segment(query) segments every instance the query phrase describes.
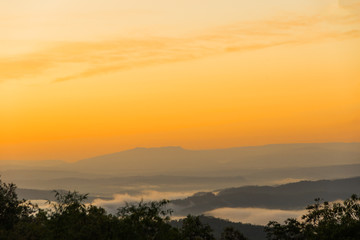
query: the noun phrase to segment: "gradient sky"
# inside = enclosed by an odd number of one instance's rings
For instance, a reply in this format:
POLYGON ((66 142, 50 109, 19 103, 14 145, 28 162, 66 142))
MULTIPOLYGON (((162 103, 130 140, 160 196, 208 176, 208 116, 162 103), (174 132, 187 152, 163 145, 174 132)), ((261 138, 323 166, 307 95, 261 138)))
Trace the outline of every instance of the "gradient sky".
POLYGON ((254 1, 242 0, 123 1, 115 0, 15 0, 17 1, 0 1, 0 159, 38 160, 49 159, 75 160, 136 147, 150 147, 176 145, 191 149, 222 148, 238 146, 278 143, 319 142, 360 142, 360 0, 258 0, 254 1))

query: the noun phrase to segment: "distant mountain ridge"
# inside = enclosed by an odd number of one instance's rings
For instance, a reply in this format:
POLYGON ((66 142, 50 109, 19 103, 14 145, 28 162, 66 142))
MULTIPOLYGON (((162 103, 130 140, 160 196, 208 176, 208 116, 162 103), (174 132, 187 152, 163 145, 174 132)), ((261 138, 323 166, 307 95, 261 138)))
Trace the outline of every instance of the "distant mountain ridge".
MULTIPOLYGON (((240 207, 247 207, 290 210, 291 209, 303 209, 317 197, 323 198, 324 200, 331 201, 348 198, 353 194, 360 194, 360 176, 351 178, 330 180, 308 181, 303 181, 273 186, 257 186, 255 185, 222 189, 216 189, 206 192, 199 192, 189 197, 182 199, 172 200, 171 203, 177 211, 176 215, 198 214, 218 208, 227 207, 233 208, 240 207)), ((54 192, 49 190, 27 189, 18 188, 17 192, 20 198, 33 199, 53 200, 54 192)), ((90 194, 90 200, 97 197, 90 194)), ((102 197, 102 199, 111 199, 102 197)))
POLYGON ((218 208, 256 208, 279 209, 287 210, 292 209, 304 209, 308 204, 312 203, 315 198, 321 198, 327 201, 332 201, 349 198, 353 194, 360 195, 360 175, 359 177, 333 180, 304 181, 276 186, 248 186, 218 190, 216 193, 212 192, 204 192, 195 194, 189 198, 171 201, 178 215, 199 214, 218 208))
POLYGON ((193 169, 207 171, 216 171, 229 169, 263 169, 276 168, 324 166, 354 164, 360 164, 360 143, 298 143, 296 144, 274 144, 259 146, 238 147, 221 149, 201 150, 188 150, 178 146, 151 148, 136 148, 119 152, 98 156, 77 161, 78 162, 69 163, 58 160, 38 161, 11 161, 0 160, 0 167, 3 169, 17 169, 25 166, 28 168, 42 168, 47 169, 55 167, 59 171, 61 170, 98 173, 135 175, 149 174, 153 175, 167 173, 194 173, 193 169))
POLYGON ((187 150, 180 147, 138 148, 82 160, 77 162, 71 163, 59 161, 0 161, 0 174, 3 180, 17 183, 20 188, 44 189, 74 189, 105 197, 110 197, 115 193, 132 193, 146 190, 163 191, 192 191, 205 191, 256 184, 265 185, 280 184, 305 180, 335 179, 359 176, 360 170, 360 143, 300 143, 298 144, 281 144, 223 149, 205 150, 187 150))
POLYGON ((155 174, 168 173, 179 174, 183 173, 192 174, 197 174, 201 169, 201 172, 206 172, 225 171, 231 169, 259 169, 297 167, 309 167, 350 164, 360 164, 360 143, 300 143, 298 144, 281 144, 258 146, 208 150, 186 150, 180 147, 144 148, 139 148, 82 160, 71 164, 74 170, 87 169, 88 171, 112 173, 120 173, 129 175, 140 174, 155 174))
MULTIPOLYGON (((232 227, 237 230, 244 234, 245 237, 250 240, 265 240, 266 238, 266 234, 264 230, 264 227, 259 225, 246 224, 239 222, 232 222, 228 220, 206 216, 200 216, 199 218, 202 223, 204 224, 208 224, 214 231, 213 233, 216 239, 220 239, 222 233, 225 227, 232 227)), ((180 228, 182 225, 182 220, 173 220, 169 222, 172 226, 180 228)))

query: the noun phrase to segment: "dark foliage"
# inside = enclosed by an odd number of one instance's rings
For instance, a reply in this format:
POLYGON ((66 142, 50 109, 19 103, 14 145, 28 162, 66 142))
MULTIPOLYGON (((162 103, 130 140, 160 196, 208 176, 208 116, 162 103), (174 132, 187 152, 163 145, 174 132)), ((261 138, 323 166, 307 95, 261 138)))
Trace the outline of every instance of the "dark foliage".
MULTIPOLYGON (((209 216, 200 215, 199 218, 202 224, 207 225, 209 225, 213 231, 214 232, 212 232, 216 239, 220 239, 222 234, 226 228, 232 228, 237 231, 243 234, 247 239, 252 240, 264 240, 266 239, 266 235, 264 231, 264 227, 262 226, 257 225, 245 224, 238 222, 232 222, 228 220, 213 217, 209 216)), ((174 227, 181 228, 183 224, 184 219, 180 219, 178 220, 173 220, 169 223, 174 227)))
POLYGON ((181 234, 182 239, 189 240, 213 240, 215 239, 212 233, 213 231, 210 227, 210 226, 201 222, 199 216, 194 216, 188 215, 183 221, 182 223, 181 234))
POLYGON ((247 239, 243 234, 231 227, 226 227, 221 235, 221 239, 219 240, 247 240, 247 239))
POLYGON ((333 203, 325 202, 321 203, 319 199, 315 199, 315 203, 307 207, 308 213, 302 216, 302 220, 290 219, 286 220, 284 225, 273 221, 269 223, 265 229, 268 239, 285 240, 291 239, 302 240, 336 240, 340 239, 345 240, 356 240, 360 239, 360 199, 357 195, 353 195, 348 199, 341 203, 333 203))
POLYGON ((126 204, 126 206, 118 209, 118 216, 121 221, 121 236, 127 239, 139 240, 144 239, 165 239, 163 240, 179 239, 179 233, 177 229, 173 228, 168 224, 172 210, 166 209, 164 208, 168 202, 167 200, 161 200, 163 201, 145 203, 141 201, 140 203, 136 204, 126 204))
MULTIPOLYGON (((88 196, 74 192, 55 192, 56 202, 49 202, 50 208, 42 209, 26 200, 19 200, 16 191, 16 187, 13 183, 7 184, 0 181, 0 240, 7 240, 119 240, 215 240, 211 225, 216 229, 222 226, 221 240, 243 240, 248 239, 237 229, 233 228, 230 223, 223 220, 219 225, 219 219, 189 215, 177 223, 182 223, 178 227, 170 223, 170 218, 172 211, 166 208, 167 200, 150 202, 128 203, 123 207, 119 208, 117 215, 107 214, 103 208, 84 203, 88 196), (208 224, 203 219, 209 222, 208 224)), ((266 228, 268 239, 320 239, 327 239, 331 240, 340 239, 349 240, 360 239, 360 198, 355 195, 342 203, 331 204, 327 202, 321 203, 318 198, 315 204, 308 207, 308 214, 304 215, 301 221, 289 219, 282 225, 276 222, 270 222, 266 228)))
POLYGON ((107 213, 103 208, 84 203, 88 195, 83 195, 76 192, 54 192, 56 202, 49 202, 50 208, 45 210, 24 200, 18 200, 15 184, 2 183, 0 179, 0 240, 7 240, 118 240, 180 240, 184 239, 191 240, 213 240, 212 229, 207 225, 200 222, 199 217, 189 216, 183 220, 184 224, 180 229, 169 224, 171 214, 172 210, 165 208, 169 201, 165 200, 160 201, 132 203, 127 203, 126 206, 119 208, 116 216, 107 213))

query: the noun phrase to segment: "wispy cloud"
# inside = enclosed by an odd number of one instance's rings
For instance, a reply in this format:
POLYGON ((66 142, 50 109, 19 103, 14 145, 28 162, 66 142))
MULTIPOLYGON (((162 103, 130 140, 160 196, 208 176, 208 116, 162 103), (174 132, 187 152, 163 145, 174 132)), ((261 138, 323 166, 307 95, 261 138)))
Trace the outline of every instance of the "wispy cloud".
MULTIPOLYGON (((282 223, 289 218, 295 218, 300 220, 303 215, 307 214, 309 210, 304 209, 302 210, 293 209, 285 210, 279 209, 257 208, 219 208, 203 213, 206 215, 212 216, 224 219, 227 219, 234 222, 238 222, 255 224, 260 225, 266 225, 270 221, 276 221, 282 223)), ((330 202, 331 204, 336 203, 342 203, 344 200, 337 200, 330 202)))
POLYGON ((30 54, 0 59, 0 82, 11 79, 20 79, 41 74, 52 69, 66 69, 65 74, 57 72, 51 82, 59 82, 111 73, 139 67, 191 60, 232 52, 238 52, 255 50, 284 45, 303 44, 326 39, 343 39, 360 37, 360 30, 355 23, 359 23, 360 16, 350 12, 348 14, 320 16, 300 16, 279 18, 258 22, 244 22, 223 26, 190 36, 179 38, 153 37, 143 39, 120 39, 112 41, 92 42, 71 42, 58 44, 53 48, 30 54), (331 27, 327 28, 318 27, 322 24, 327 24, 331 27), (332 27, 339 24, 348 27, 332 27))
POLYGON ((339 0, 339 5, 342 7, 352 9, 359 9, 360 7, 360 1, 358 0, 339 0))
POLYGON ((303 181, 305 181, 309 179, 305 179, 291 178, 287 178, 278 180, 272 182, 272 184, 281 185, 285 184, 298 182, 303 181))
POLYGON ((93 205, 100 206, 107 210, 107 212, 111 213, 115 213, 119 207, 125 206, 126 202, 132 203, 133 202, 138 202, 142 201, 146 202, 153 201, 158 201, 164 199, 172 200, 175 199, 180 199, 188 197, 194 194, 195 192, 196 191, 188 192, 169 192, 147 191, 143 191, 142 193, 134 195, 131 195, 127 193, 121 194, 115 194, 113 195, 113 199, 109 200, 99 199, 95 199, 92 203, 93 205))
POLYGON ((237 222, 248 223, 262 225, 266 225, 270 221, 275 221, 282 222, 288 218, 298 218, 305 214, 307 210, 284 210, 274 209, 252 208, 220 208, 204 213, 207 215, 230 220, 230 221, 237 222))

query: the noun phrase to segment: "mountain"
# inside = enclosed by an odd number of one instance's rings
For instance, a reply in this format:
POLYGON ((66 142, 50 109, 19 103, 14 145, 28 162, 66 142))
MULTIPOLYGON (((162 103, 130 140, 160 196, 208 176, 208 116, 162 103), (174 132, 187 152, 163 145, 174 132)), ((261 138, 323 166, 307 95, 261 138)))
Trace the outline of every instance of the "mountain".
MULTIPOLYGON (((89 193, 93 195, 99 195, 102 197, 109 197, 116 193, 121 193, 138 194, 145 190, 168 191, 172 192, 177 191, 191 191, 205 189, 211 189, 210 185, 217 188, 222 188, 228 186, 237 186, 244 182, 244 178, 240 176, 230 177, 214 177, 179 176, 158 175, 154 176, 140 176, 118 177, 108 177, 84 178, 80 177, 44 178, 35 177, 31 179, 30 177, 12 180, 23 188, 56 189, 63 189, 76 190, 82 192, 89 193)), ((5 179, 8 180, 9 178, 8 172, 4 172, 5 179)))
POLYGON ((0 174, 3 180, 16 183, 20 188, 26 188, 47 190, 58 189, 68 189, 108 197, 115 193, 132 193, 146 190, 167 191, 203 191, 248 185, 269 185, 308 180, 332 179, 358 176, 360 171, 360 143, 306 143, 302 144, 284 144, 209 150, 187 150, 180 147, 139 148, 82 160, 74 163, 59 161, 0 161, 0 174))
POLYGON ((171 201, 174 209, 176 209, 175 214, 182 216, 189 214, 201 214, 205 212, 219 208, 256 208, 279 209, 287 210, 292 209, 303 209, 308 205, 312 203, 315 198, 321 198, 327 201, 332 201, 349 198, 353 194, 360 194, 360 177, 343 179, 333 180, 309 181, 304 181, 276 186, 247 186, 236 188, 230 188, 221 190, 217 190, 213 192, 201 192, 187 198, 171 201))
POLYGON ((220 175, 224 172, 230 172, 234 173, 246 169, 265 169, 326 166, 350 164, 360 164, 360 143, 306 143, 304 144, 282 144, 259 146, 209 150, 186 150, 180 147, 146 148, 139 148, 112 154, 100 156, 79 161, 71 164, 71 169, 78 171, 83 171, 97 173, 129 175, 154 175, 158 174, 197 175, 199 174, 220 175))

